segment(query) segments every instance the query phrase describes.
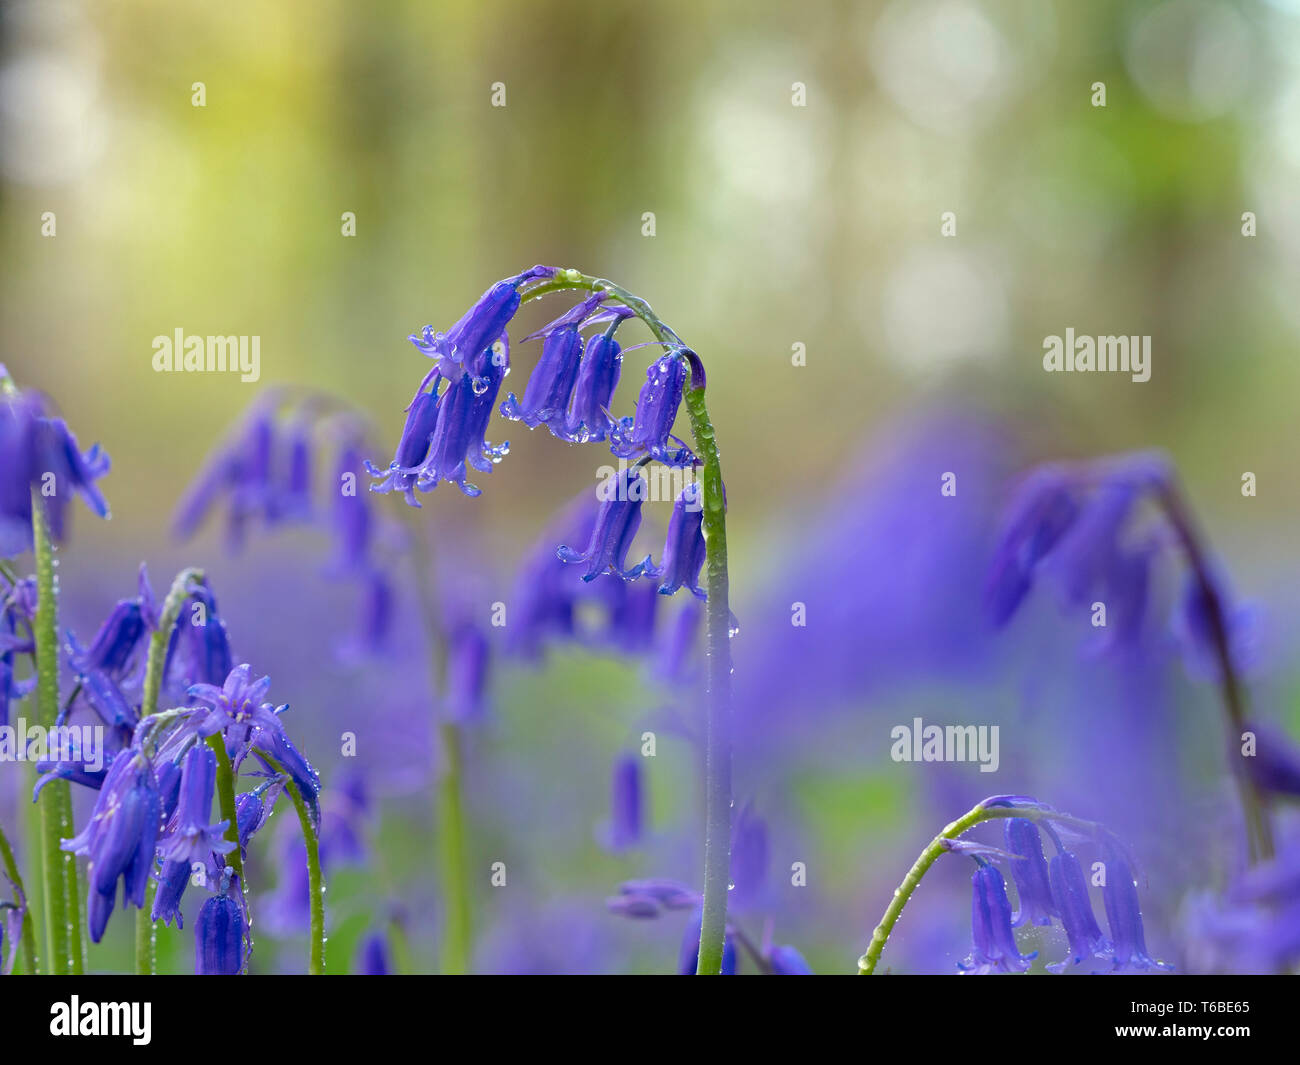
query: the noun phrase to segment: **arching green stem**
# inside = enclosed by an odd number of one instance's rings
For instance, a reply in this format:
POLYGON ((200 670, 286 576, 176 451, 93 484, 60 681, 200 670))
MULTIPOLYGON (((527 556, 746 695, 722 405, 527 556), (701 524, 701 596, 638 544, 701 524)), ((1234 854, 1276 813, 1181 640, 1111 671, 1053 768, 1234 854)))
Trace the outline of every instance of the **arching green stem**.
POLYGON ((976 825, 989 820, 1009 818, 1023 818, 1034 821, 1051 820, 1058 823, 1070 824, 1086 832, 1096 831, 1097 825, 1063 815, 1056 811, 1022 806, 987 806, 981 803, 961 817, 947 825, 922 851, 896 890, 883 916, 873 932, 868 948, 859 960, 859 975, 870 975, 874 972, 886 943, 905 907, 926 873, 938 858, 946 852, 948 842, 956 839, 976 825))
POLYGON ((731 628, 726 528, 726 503, 716 434, 706 405, 706 384, 701 363, 645 301, 611 282, 570 269, 523 293, 525 302, 552 292, 573 289, 608 293, 608 297, 628 307, 644 322, 658 341, 676 350, 692 374, 684 399, 701 468, 703 495, 702 531, 706 541, 706 625, 708 693, 705 762, 706 835, 703 886, 704 903, 697 974, 718 974, 721 970, 726 931, 727 893, 729 888, 732 815, 731 774, 731 628))

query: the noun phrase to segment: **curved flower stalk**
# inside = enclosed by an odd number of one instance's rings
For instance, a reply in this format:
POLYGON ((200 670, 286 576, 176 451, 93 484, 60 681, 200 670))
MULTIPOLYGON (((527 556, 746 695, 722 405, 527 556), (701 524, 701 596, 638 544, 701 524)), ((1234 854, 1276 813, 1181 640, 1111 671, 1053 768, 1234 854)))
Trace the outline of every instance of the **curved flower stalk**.
POLYGON ((1068 941, 1067 958, 1046 968, 1058 973, 1089 961, 1102 963, 1097 972, 1116 973, 1168 971, 1168 965, 1151 957, 1146 947, 1142 918, 1131 862, 1119 841, 1101 825, 1076 819, 1028 796, 1001 795, 988 798, 947 826, 926 847, 901 882, 858 964, 860 975, 874 974, 885 946, 906 905, 930 867, 946 852, 972 857, 977 867, 972 877, 972 952, 958 967, 965 974, 1017 973, 1027 971, 1037 954, 1021 955, 1013 929, 1026 923, 1049 925, 1059 920, 1068 941), (1078 855, 1066 845, 1066 839, 1077 839, 1095 849, 1099 861, 1091 867, 1100 878, 1110 937, 1103 935, 1095 919, 1088 886, 1078 855), (1006 819, 1003 848, 990 846, 962 838, 974 826, 993 819, 1006 819), (999 861, 1008 867, 1019 898, 1019 913, 1013 913, 999 861), (1043 852, 1040 831, 1048 836, 1057 853, 1048 862, 1043 852))
MULTIPOLYGON (((1212 673, 1219 683, 1229 752, 1236 750, 1249 726, 1241 675, 1246 658, 1239 628, 1246 615, 1231 606, 1223 582, 1214 571, 1171 464, 1161 455, 1137 453, 1072 465, 1054 464, 1037 468, 1024 478, 1010 504, 985 587, 985 607, 995 625, 1005 625, 1021 606, 1036 580, 1044 576, 1058 587, 1068 603, 1079 605, 1099 600, 1108 606, 1104 650, 1133 651, 1143 639, 1152 566, 1170 544, 1179 549, 1187 568, 1186 588, 1176 620, 1193 667, 1212 673), (1153 505, 1159 518, 1154 528, 1139 521, 1143 502, 1153 505)), ((1244 758, 1230 755, 1231 770, 1239 790, 1251 861, 1267 860, 1274 853, 1273 834, 1265 794, 1244 758)))
MULTIPOLYGON (((506 368, 507 329, 521 305, 549 294, 570 291, 584 294, 580 301, 534 336, 544 337, 542 357, 520 399, 512 394, 501 404, 501 413, 533 428, 544 424, 556 436, 575 441, 608 440, 613 455, 639 466, 653 460, 671 466, 700 466, 702 517, 698 533, 705 544, 709 685, 706 751, 706 843, 702 927, 697 967, 702 974, 721 972, 726 934, 727 876, 731 818, 730 659, 731 615, 729 611, 724 492, 717 442, 705 401, 706 381, 702 362, 643 300, 611 282, 570 269, 537 266, 493 285, 445 335, 429 327, 411 341, 436 363, 416 388, 393 460, 385 471, 372 467, 373 492, 401 492, 410 506, 419 507, 416 492, 428 492, 441 480, 450 480, 471 496, 480 490, 464 481, 464 464, 487 470, 507 449, 486 444, 484 406, 494 401, 506 368), (633 414, 616 420, 608 412, 625 353, 613 346, 614 330, 632 316, 643 321, 664 353, 649 368, 633 414), (683 404, 692 426, 693 450, 671 433, 683 404), (581 329, 604 325, 604 342, 582 344, 581 329)), ((559 559, 586 564, 588 581, 610 572, 628 581, 660 573, 648 562, 624 570, 626 553, 639 520, 639 500, 604 500, 585 551, 566 546, 559 559)), ((679 528, 670 591, 691 580, 696 551, 690 528, 679 528)), ((456 736, 444 726, 450 779, 455 778, 456 736)))

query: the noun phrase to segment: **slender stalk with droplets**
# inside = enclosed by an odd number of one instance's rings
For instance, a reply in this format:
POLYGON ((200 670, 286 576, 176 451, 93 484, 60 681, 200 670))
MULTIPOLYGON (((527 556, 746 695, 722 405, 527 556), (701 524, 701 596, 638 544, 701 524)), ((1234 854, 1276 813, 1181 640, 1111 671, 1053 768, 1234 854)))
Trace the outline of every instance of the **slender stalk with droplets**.
MULTIPOLYGON (((147 654, 140 714, 142 720, 157 713, 167 650, 173 630, 178 621, 186 599, 195 585, 204 579, 204 571, 196 568, 187 568, 177 575, 162 605, 158 628, 151 634, 147 654)), ((155 971, 155 930, 151 910, 157 883, 151 879, 146 891, 145 905, 136 913, 135 938, 135 971, 137 975, 153 975, 155 971)))
MULTIPOLYGON (((26 891, 13 850, 4 832, 0 828, 0 865, 20 899, 25 903, 27 898, 26 891)), ((23 971, 28 974, 39 974, 39 963, 30 908, 23 915, 21 937, 21 949, 23 961, 23 971)))
POLYGON ((284 779, 286 789, 293 803, 300 822, 306 851, 310 913, 310 950, 309 975, 323 975, 325 971, 324 885, 319 850, 319 832, 304 797, 297 784, 276 759, 264 752, 259 752, 259 756, 277 773, 284 779))
POLYGON ((624 305, 646 324, 656 339, 679 355, 690 369, 690 381, 684 397, 696 451, 702 465, 703 507, 702 530, 706 543, 706 628, 708 693, 705 763, 706 830, 703 888, 703 910, 697 974, 720 974, 726 935, 727 894, 729 889, 732 816, 731 773, 731 680, 729 584, 727 554, 725 495, 716 436, 706 403, 706 382, 701 361, 642 299, 609 281, 569 269, 523 293, 523 303, 556 291, 581 290, 606 293, 608 298, 624 305))
MULTIPOLYGON (((84 971, 85 951, 82 934, 79 876, 75 856, 61 849, 61 839, 73 837, 70 785, 65 779, 48 782, 40 797, 47 951, 49 971, 55 974, 79 974, 84 971)), ((36 697, 38 721, 47 731, 55 725, 59 709, 59 661, 57 631, 57 591, 55 579, 54 548, 45 502, 38 487, 32 489, 32 520, 38 603, 34 623, 37 678, 36 697)))

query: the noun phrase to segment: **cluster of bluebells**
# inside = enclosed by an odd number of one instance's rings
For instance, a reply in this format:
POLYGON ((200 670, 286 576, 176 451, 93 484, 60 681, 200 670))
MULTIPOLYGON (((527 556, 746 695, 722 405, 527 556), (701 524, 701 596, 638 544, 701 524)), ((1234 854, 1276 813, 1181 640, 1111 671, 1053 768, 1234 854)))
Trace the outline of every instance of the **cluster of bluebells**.
POLYGON ((235 798, 240 853, 267 820, 280 793, 291 782, 319 823, 319 777, 285 732, 280 716, 287 707, 268 703, 269 678, 255 678, 248 664, 234 666, 227 632, 208 584, 192 581, 168 642, 162 669, 162 695, 170 709, 142 717, 143 670, 149 643, 161 620, 146 572, 141 568, 138 596, 118 602, 86 648, 69 632, 65 655, 78 680, 60 716, 61 723, 76 713, 92 713, 105 728, 104 765, 92 768, 75 749, 68 761, 39 763, 35 796, 53 779, 64 779, 98 792, 90 817, 80 834, 63 842, 64 849, 87 858, 89 931, 92 941, 100 942, 120 896, 124 906, 145 907, 150 880, 157 881, 151 918, 182 925, 181 900, 189 886, 202 886, 207 892, 196 922, 196 972, 233 975, 245 969, 249 922, 241 885, 228 858, 237 844, 227 837, 230 822, 211 820, 218 763, 209 741, 218 736, 237 777, 242 768, 254 785, 235 798))
POLYGON ((685 684, 694 679, 692 655, 701 629, 703 590, 698 588, 699 567, 703 562, 703 538, 699 529, 699 509, 690 510, 697 484, 690 484, 674 507, 663 568, 654 567, 648 558, 631 568, 643 579, 627 579, 626 549, 640 521, 640 499, 625 501, 612 498, 593 510, 585 494, 561 511, 527 555, 515 581, 507 651, 534 662, 549 643, 571 643, 630 656, 648 656, 661 680, 685 684), (623 554, 605 571, 595 569, 591 559, 600 559, 605 540, 620 523, 624 540, 623 554), (672 615, 667 615, 667 598, 684 583, 695 594, 672 615), (679 574, 690 569, 688 577, 660 581, 646 574, 679 574), (587 542, 589 550, 580 554, 567 546, 555 547, 557 539, 562 545, 587 542), (579 580, 570 559, 587 563, 579 580), (691 557, 694 569, 680 561, 691 557))
POLYGON ((0 364, 0 558, 12 557, 31 549, 33 543, 32 516, 33 491, 43 499, 53 541, 60 543, 65 539, 68 509, 75 495, 80 497, 95 514, 106 519, 109 515, 108 505, 97 483, 110 470, 109 456, 96 445, 83 453, 65 420, 51 415, 49 402, 39 394, 13 387, 4 364, 0 364))
POLYGON ((1016 927, 1061 925, 1067 941, 1067 957, 1046 967, 1057 974, 1079 965, 1101 963, 1095 972, 1128 973, 1168 970, 1169 966, 1151 957, 1146 946, 1141 912, 1132 864, 1118 840, 1099 826, 1086 826, 1082 840, 1095 846, 1099 861, 1092 867, 1103 875, 1102 898, 1110 935, 1104 935, 1097 921, 1089 892, 1089 882, 1077 853, 1068 847, 1063 836, 1078 835, 1083 824, 1025 796, 999 796, 984 801, 984 807, 1006 807, 1027 811, 1032 817, 1008 818, 1004 824, 1004 849, 961 840, 949 841, 947 850, 972 857, 978 866, 972 877, 972 952, 958 967, 965 975, 1025 972, 1038 954, 1021 954, 1014 935, 1016 927), (1013 912, 999 860, 1009 868, 1019 904, 1013 912), (1055 853, 1049 861, 1044 854, 1040 825, 1054 845, 1055 853))
POLYGON ((320 526, 330 534, 335 547, 326 572, 332 578, 352 581, 360 588, 359 631, 342 649, 349 657, 379 652, 390 634, 394 606, 392 582, 379 557, 382 537, 377 515, 360 481, 365 473, 367 446, 364 419, 329 395, 272 389, 259 398, 211 455, 177 507, 172 526, 177 538, 186 539, 195 534, 211 511, 224 504, 226 511, 226 542, 232 550, 241 549, 253 522, 269 530, 284 526, 320 526), (317 496, 322 482, 328 485, 323 501, 317 496), (328 479, 320 476, 321 467, 329 471, 328 479))
MULTIPOLYGON (((985 607, 994 625, 1003 626, 1017 613, 1037 579, 1046 577, 1070 607, 1100 602, 1106 604, 1105 649, 1134 649, 1143 638, 1155 562, 1178 536, 1191 530, 1171 527, 1176 522, 1184 523, 1172 466, 1159 454, 1137 453, 1076 464, 1049 464, 1034 469, 1022 480, 1009 504, 985 588, 985 607), (1161 518, 1143 522, 1142 501, 1155 502, 1161 518)), ((1221 622, 1230 640, 1231 665, 1238 671, 1252 664, 1252 610, 1243 606, 1230 607, 1220 578, 1190 565, 1171 627, 1179 638, 1188 662, 1199 673, 1213 673, 1218 669, 1213 638, 1214 626, 1221 622)))
MULTIPOLYGON (((765 933, 760 944, 747 937, 738 922, 742 917, 761 915, 765 901, 769 853, 768 831, 765 823, 747 803, 738 813, 732 827, 731 870, 727 926, 721 972, 725 976, 738 972, 738 947, 743 947, 761 973, 772 975, 811 975, 812 970, 796 947, 771 943, 771 921, 764 921, 765 933)), ((635 920, 653 920, 678 911, 690 913, 680 945, 677 972, 682 975, 695 974, 701 937, 703 894, 688 885, 671 879, 647 878, 621 883, 618 894, 606 900, 607 909, 613 914, 635 920)))
MULTIPOLYGON (((411 506, 420 506, 416 493, 430 491, 443 480, 457 485, 466 495, 477 496, 481 490, 469 482, 469 468, 487 474, 509 450, 509 442, 493 446, 485 436, 510 364, 509 327, 528 292, 562 274, 557 268, 539 265, 492 285, 446 333, 429 326, 409 339, 434 364, 415 391, 393 460, 384 471, 371 466, 375 492, 401 492, 411 506)), ((614 455, 623 459, 651 458, 673 466, 692 466, 696 461, 692 451, 671 433, 691 371, 699 360, 682 348, 672 348, 650 366, 633 415, 616 418, 609 412, 621 374, 624 353, 615 332, 634 313, 602 291, 592 294, 524 340, 542 339, 542 354, 520 397, 510 392, 499 405, 501 415, 533 429, 544 425, 555 437, 570 442, 607 441, 614 455), (584 340, 583 329, 597 330, 584 340)))

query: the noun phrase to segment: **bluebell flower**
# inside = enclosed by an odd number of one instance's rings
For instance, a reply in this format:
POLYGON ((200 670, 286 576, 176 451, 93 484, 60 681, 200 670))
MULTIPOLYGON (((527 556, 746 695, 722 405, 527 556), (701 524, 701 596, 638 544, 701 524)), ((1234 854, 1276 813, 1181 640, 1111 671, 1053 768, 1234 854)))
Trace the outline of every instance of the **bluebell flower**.
POLYGON ((1072 852, 1062 850, 1050 860, 1048 876, 1053 898, 1067 937, 1070 954, 1065 961, 1048 966, 1049 971, 1060 972, 1091 957, 1107 960, 1110 956, 1110 944, 1103 934, 1095 919, 1086 880, 1077 858, 1072 852))
POLYGON ((89 821, 81 834, 62 843, 62 849, 88 857, 89 887, 89 924, 92 941, 99 943, 114 907, 118 879, 122 879, 124 903, 142 908, 161 824, 161 803, 155 774, 149 759, 141 752, 129 748, 115 758, 99 793, 89 821))
POLYGON ((642 839, 644 798, 641 759, 637 754, 625 753, 616 758, 613 768, 611 783, 611 816, 604 833, 604 842, 607 847, 616 852, 636 846, 642 839))
MULTIPOLYGON (((703 910, 699 909, 695 914, 685 930, 679 954, 678 974, 683 975, 692 975, 696 974, 702 928, 703 910)), ((723 954, 720 975, 735 975, 737 968, 737 958, 734 938, 729 928, 724 940, 723 954)))
POLYGON ((1081 605, 1098 599, 1107 605, 1107 623, 1103 647, 1134 646, 1141 633, 1147 603, 1151 563, 1159 547, 1156 538, 1138 539, 1129 526, 1140 501, 1167 492, 1172 475, 1167 462, 1158 455, 1140 453, 1096 461, 1073 469, 1051 465, 1034 472, 1025 480, 1012 503, 985 587, 986 608, 995 625, 1005 624, 1021 604, 1039 572, 1050 578, 1069 605, 1081 605))
POLYGON ((392 975, 393 970, 387 940, 383 933, 373 932, 365 936, 357 953, 357 958, 353 968, 357 975, 380 976, 392 975))
POLYGON ((189 690, 190 696, 208 711, 196 718, 196 727, 199 735, 205 737, 218 733, 225 734, 228 747, 235 748, 246 746, 254 729, 263 728, 272 733, 282 732, 274 707, 264 699, 270 688, 270 678, 266 676, 253 680, 250 665, 245 663, 232 670, 221 688, 205 683, 193 685, 189 690))
MULTIPOLYGON (((13 557, 32 547, 32 493, 34 488, 44 501, 53 539, 61 543, 65 538, 66 511, 74 496, 80 496, 93 513, 105 519, 109 516, 108 506, 96 482, 110 470, 109 456, 96 445, 83 454, 64 420, 46 417, 40 398, 22 391, 16 395, 0 395, 0 557, 13 557)), ((0 376, 8 375, 0 365, 0 376)))
POLYGON ((463 375, 470 362, 502 336, 520 306, 522 286, 531 281, 553 277, 556 272, 555 267, 535 266, 529 270, 496 283, 485 292, 456 324, 444 333, 435 331, 432 326, 426 326, 419 336, 412 335, 409 339, 424 354, 435 361, 435 365, 417 391, 422 391, 435 373, 453 383, 463 375))
POLYGON ((345 477, 351 477, 355 485, 365 471, 365 463, 360 444, 349 440, 340 449, 336 463, 331 505, 332 525, 336 546, 334 559, 330 569, 335 573, 350 574, 365 570, 368 565, 374 532, 374 516, 366 493, 356 491, 348 495, 342 490, 345 477))
POLYGON ((1008 851, 1015 856, 1009 863, 1018 894, 1019 909, 1012 922, 1012 927, 1019 927, 1027 923, 1037 925, 1050 925, 1053 918, 1059 916, 1050 885, 1047 865, 1038 828, 1032 821, 1022 818, 1007 819, 1004 825, 1005 844, 1008 851))
POLYGON ((377 493, 402 492, 409 506, 421 507, 415 493, 421 470, 429 451, 429 445, 438 423, 438 397, 435 392, 421 392, 416 395, 407 411, 407 416, 394 458, 387 470, 381 471, 367 461, 366 468, 372 477, 377 478, 377 482, 371 485, 370 490, 377 493))
POLYGON ((628 581, 644 575, 655 576, 659 573, 653 566, 650 555, 629 569, 625 569, 627 555, 641 522, 641 508, 648 490, 648 483, 638 467, 632 467, 618 472, 609 489, 604 490, 604 497, 598 509, 596 522, 586 552, 579 552, 567 546, 561 546, 555 553, 565 563, 587 563, 582 580, 590 582, 608 570, 628 581))
POLYGON ((274 716, 272 724, 260 724, 253 734, 251 751, 255 756, 264 753, 272 757, 281 769, 292 781, 318 823, 320 819, 319 796, 321 788, 319 774, 306 758, 294 745, 286 734, 278 717, 274 716))
POLYGON ((233 670, 233 655, 227 628, 219 613, 217 602, 209 584, 205 580, 192 587, 170 638, 164 664, 164 674, 170 684, 185 691, 194 684, 222 685, 233 670))
POLYGON ((796 948, 787 945, 774 947, 767 956, 773 975, 814 975, 812 968, 796 948))
POLYGON ((81 694, 86 702, 106 725, 119 731, 127 740, 138 723, 139 712, 136 704, 129 700, 117 683, 107 673, 95 670, 81 678, 81 694))
POLYGON ((607 901, 607 908, 612 912, 627 916, 640 917, 656 917, 665 912, 696 908, 701 905, 701 896, 699 892, 678 881, 664 878, 648 878, 624 882, 619 889, 619 895, 607 901))
POLYGON ((179 797, 176 809, 174 826, 158 845, 159 856, 165 860, 186 862, 205 861, 214 853, 223 855, 234 849, 234 843, 223 838, 230 821, 211 822, 211 810, 216 778, 216 756, 206 745, 195 745, 186 753, 182 766, 179 797))
POLYGON ((448 651, 446 685, 447 708, 451 719, 461 723, 469 723, 483 719, 486 703, 485 695, 491 655, 489 642, 483 630, 476 624, 466 621, 453 629, 447 636, 448 651))
POLYGON ((1037 564, 1056 545, 1078 516, 1079 507, 1072 480, 1060 467, 1046 466, 1032 472, 1019 487, 1008 509, 1008 514, 985 588, 985 601, 992 620, 999 625, 1005 623, 1017 609, 1030 589, 1037 564))
POLYGON ((1250 757, 1243 756, 1246 771, 1260 791, 1279 795, 1300 796, 1300 750, 1283 730, 1271 724, 1260 722, 1251 722, 1248 727, 1255 735, 1255 754, 1250 757))
POLYGON ((1002 875, 994 865, 984 864, 978 868, 972 878, 972 953, 957 966, 964 974, 975 975, 1021 972, 1027 970, 1036 954, 1020 955, 1012 927, 1012 914, 1002 875))
POLYGON ((578 442, 604 441, 616 423, 609 411, 621 374, 622 362, 622 348, 609 331, 591 336, 587 341, 574 387, 571 404, 565 424, 565 438, 578 442))
POLYGON ((371 569, 361 577, 361 600, 357 613, 358 621, 357 630, 339 645, 339 653, 344 660, 351 661, 382 654, 389 644, 394 614, 394 594, 392 584, 387 574, 378 569, 371 569))
POLYGON ((1210 586, 1208 594, 1196 572, 1189 572, 1184 581, 1184 587, 1172 620, 1172 629, 1190 673, 1198 678, 1220 683, 1222 674, 1221 658, 1215 633, 1215 613, 1221 618, 1229 661, 1238 676, 1249 672, 1259 664, 1261 612, 1254 604, 1236 602, 1230 592, 1225 578, 1217 571, 1206 576, 1210 586))
POLYGON ((192 875, 192 864, 187 860, 169 860, 163 862, 157 874, 157 886, 151 911, 151 919, 168 925, 174 920, 178 928, 184 927, 180 903, 192 875))
POLYGON ((246 957, 247 922, 242 904, 235 896, 238 892, 236 877, 229 893, 210 896, 201 907, 195 927, 196 955, 196 974, 201 975, 237 975, 242 972, 246 957))
POLYGON ((655 667, 655 674, 665 682, 675 685, 688 685, 698 678, 699 671, 695 653, 699 647, 704 615, 704 608, 699 600, 688 598, 669 624, 666 638, 662 642, 655 667))
POLYGON ((524 422, 530 429, 544 424, 558 437, 567 438, 567 414, 571 397, 578 377, 583 342, 577 326, 566 326, 549 333, 544 340, 541 359, 528 380, 522 402, 511 392, 501 406, 501 413, 505 418, 524 422))
POLYGON ((1149 957, 1145 943, 1141 911, 1136 885, 1131 869, 1120 847, 1112 841, 1108 841, 1103 847, 1103 859, 1106 871, 1106 880, 1103 890, 1103 902, 1107 917, 1113 949, 1114 972, 1169 970, 1170 966, 1149 957))
POLYGON ((674 352, 663 356, 647 369, 647 380, 640 391, 634 417, 624 417, 610 429, 611 451, 620 458, 648 455, 668 466, 690 466, 696 463, 695 455, 671 433, 683 396, 688 370, 678 353, 674 352))
POLYGON ((467 481, 467 463, 481 472, 490 472, 493 466, 508 450, 508 443, 493 447, 483 437, 501 383, 509 364, 500 360, 505 346, 501 344, 469 363, 478 371, 473 377, 466 375, 457 381, 450 382, 438 401, 436 425, 430 438, 428 454, 418 467, 416 485, 421 492, 431 490, 442 480, 456 484, 466 496, 477 497, 482 491, 467 481))
POLYGON ((510 602, 511 622, 507 629, 507 650, 529 660, 539 659, 544 643, 550 639, 568 639, 576 635, 575 610, 579 582, 575 581, 573 571, 556 555, 556 541, 589 542, 596 525, 596 513, 585 494, 566 507, 548 526, 529 553, 518 574, 510 602))
POLYGON ((15 654, 21 652, 31 653, 35 649, 30 630, 30 621, 22 617, 17 598, 19 593, 0 574, 0 726, 9 725, 10 703, 23 699, 34 687, 35 677, 25 681, 18 680, 14 666, 15 654), (26 625, 28 632, 22 635, 18 634, 20 622, 26 625))
POLYGON ((628 581, 618 575, 607 573, 601 575, 591 586, 608 609, 608 620, 604 632, 599 634, 600 641, 617 652, 628 655, 638 655, 650 650, 654 643, 658 611, 661 602, 654 584, 648 581, 628 581))
POLYGON ((769 864, 769 842, 766 822, 755 812, 752 803, 746 802, 737 812, 732 825, 730 872, 732 887, 729 895, 730 905, 736 912, 757 905, 761 900, 766 886, 769 864))
POLYGON ((223 498, 228 499, 227 544, 232 551, 242 548, 249 519, 260 517, 269 524, 276 518, 275 500, 277 489, 274 479, 274 456, 278 438, 276 420, 284 395, 275 389, 255 403, 242 420, 208 458, 198 476, 181 498, 173 518, 173 534, 180 539, 187 539, 195 533, 211 509, 223 498))
POLYGON ((663 581, 659 590, 660 594, 671 595, 684 586, 698 599, 705 600, 708 594, 699 585, 699 576, 706 558, 706 543, 702 533, 702 489, 696 481, 685 486, 675 502, 670 521, 662 562, 663 581))

